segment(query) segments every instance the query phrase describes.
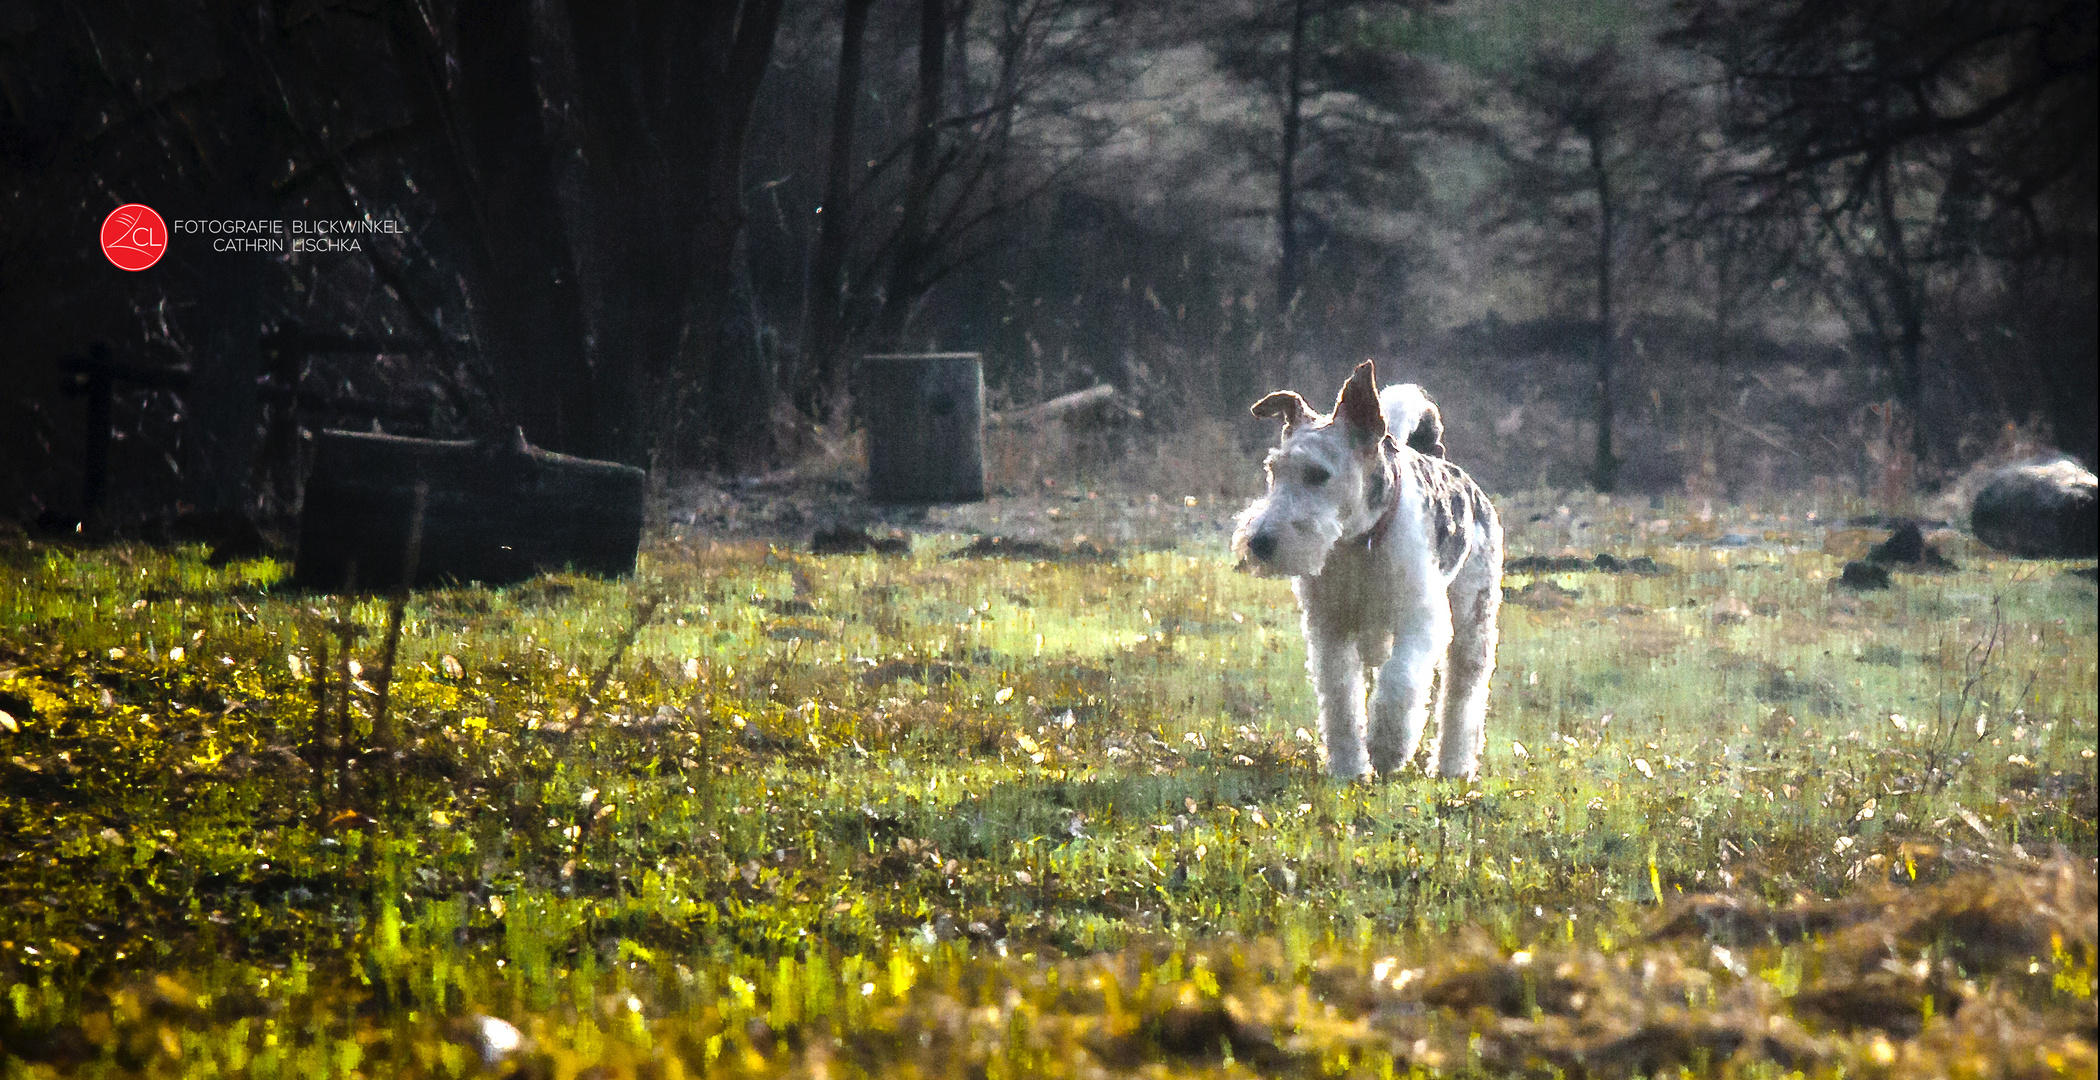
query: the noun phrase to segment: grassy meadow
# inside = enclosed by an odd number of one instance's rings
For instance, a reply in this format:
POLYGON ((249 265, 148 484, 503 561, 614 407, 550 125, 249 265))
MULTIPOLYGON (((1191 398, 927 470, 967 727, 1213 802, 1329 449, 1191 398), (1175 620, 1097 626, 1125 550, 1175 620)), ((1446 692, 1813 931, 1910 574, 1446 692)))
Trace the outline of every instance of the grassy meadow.
POLYGON ((0 1076, 1061 1077, 1114 1076, 2093 1076, 2095 1053, 2096 594, 2089 565, 2003 559, 1952 536, 1936 537, 1957 568, 1896 575, 1892 589, 1853 593, 1832 582, 1880 533, 1815 519, 1807 502, 1692 516, 1683 505, 1540 496, 1505 501, 1514 556, 1612 553, 1621 567, 1510 573, 1482 778, 1339 785, 1321 776, 1296 611, 1285 583, 1236 573, 1215 528, 1169 543, 1086 543, 1013 551, 940 531, 915 535, 909 555, 812 556, 782 545, 661 530, 631 581, 549 576, 516 586, 349 598, 288 592, 280 562, 208 563, 202 548, 69 547, 0 536, 0 1076))

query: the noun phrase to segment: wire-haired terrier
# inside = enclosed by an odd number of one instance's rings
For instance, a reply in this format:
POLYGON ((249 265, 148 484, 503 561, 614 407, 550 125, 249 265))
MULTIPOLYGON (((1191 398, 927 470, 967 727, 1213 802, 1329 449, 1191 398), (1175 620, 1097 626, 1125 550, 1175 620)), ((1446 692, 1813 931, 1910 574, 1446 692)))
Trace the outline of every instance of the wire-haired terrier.
POLYGON ((1421 737, 1437 672, 1440 721, 1433 773, 1449 777, 1473 775, 1484 745, 1486 703, 1495 657, 1504 536, 1490 499, 1465 472, 1443 459, 1441 418, 1433 402, 1413 383, 1378 389, 1374 364, 1367 360, 1346 381, 1331 414, 1318 414, 1294 391, 1273 392, 1252 407, 1254 415, 1283 420, 1282 442, 1266 456, 1269 491, 1239 514, 1233 545, 1244 566, 1265 574, 1289 575, 1299 601, 1328 770, 1340 779, 1394 773, 1413 757, 1421 737), (1377 669, 1366 715, 1367 671, 1377 669))

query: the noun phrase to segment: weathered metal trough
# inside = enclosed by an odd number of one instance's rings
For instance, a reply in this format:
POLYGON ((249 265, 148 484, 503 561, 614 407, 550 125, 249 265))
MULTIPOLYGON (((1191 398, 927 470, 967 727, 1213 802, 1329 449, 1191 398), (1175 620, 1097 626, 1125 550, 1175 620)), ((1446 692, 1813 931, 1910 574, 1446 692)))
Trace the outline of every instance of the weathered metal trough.
POLYGON ((607 576, 626 575, 634 570, 642 526, 646 478, 642 469, 531 448, 520 431, 510 440, 448 441, 341 431, 318 432, 312 471, 306 487, 293 585, 323 591, 385 591, 407 584, 423 586, 466 580, 499 585, 562 569, 607 576))

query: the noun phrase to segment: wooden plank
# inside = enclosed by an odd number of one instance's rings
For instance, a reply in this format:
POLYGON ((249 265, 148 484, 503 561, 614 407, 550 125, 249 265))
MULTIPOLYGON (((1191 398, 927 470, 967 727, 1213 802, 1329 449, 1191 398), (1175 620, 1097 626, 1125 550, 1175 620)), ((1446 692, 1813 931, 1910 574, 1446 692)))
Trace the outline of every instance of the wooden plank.
POLYGON ((1119 397, 1113 385, 1104 383, 1082 390, 1066 394, 1029 406, 1002 413, 988 414, 986 424, 991 427, 1036 425, 1070 419, 1076 414, 1091 413, 1097 419, 1117 421, 1142 419, 1142 412, 1119 397))

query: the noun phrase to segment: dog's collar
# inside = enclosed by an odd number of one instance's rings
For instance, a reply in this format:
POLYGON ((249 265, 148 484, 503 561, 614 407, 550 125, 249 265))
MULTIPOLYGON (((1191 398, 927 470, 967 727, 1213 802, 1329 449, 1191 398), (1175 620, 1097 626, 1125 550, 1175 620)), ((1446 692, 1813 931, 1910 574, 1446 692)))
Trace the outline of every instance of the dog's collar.
POLYGON ((1389 433, 1381 442, 1380 458, 1387 471, 1387 499, 1385 508, 1369 530, 1349 542, 1353 544, 1359 543, 1366 548, 1373 548, 1382 542, 1390 531, 1401 500, 1397 447, 1389 433))

